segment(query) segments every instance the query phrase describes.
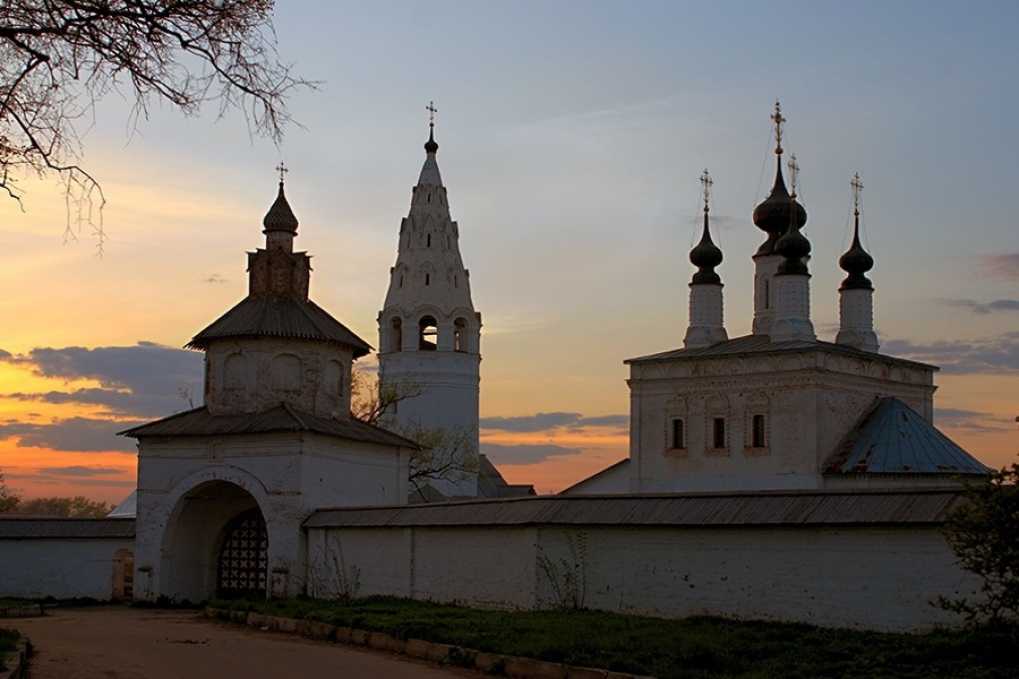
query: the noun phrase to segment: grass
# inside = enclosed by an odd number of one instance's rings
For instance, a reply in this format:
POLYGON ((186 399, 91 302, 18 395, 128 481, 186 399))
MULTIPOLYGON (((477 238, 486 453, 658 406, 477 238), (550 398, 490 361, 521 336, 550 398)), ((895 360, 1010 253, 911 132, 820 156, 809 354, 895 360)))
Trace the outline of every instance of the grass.
POLYGON ((5 662, 8 656, 16 651, 17 643, 20 638, 20 633, 14 630, 0 628, 0 672, 8 669, 5 662))
POLYGON ((301 600, 267 602, 215 601, 209 605, 236 610, 249 610, 383 632, 402 638, 415 638, 491 652, 670 678, 808 679, 824 677, 1003 679, 1017 676, 1015 631, 938 631, 920 635, 895 634, 821 628, 800 624, 765 622, 740 622, 703 616, 672 620, 590 611, 491 611, 389 598, 368 598, 347 603, 301 600))

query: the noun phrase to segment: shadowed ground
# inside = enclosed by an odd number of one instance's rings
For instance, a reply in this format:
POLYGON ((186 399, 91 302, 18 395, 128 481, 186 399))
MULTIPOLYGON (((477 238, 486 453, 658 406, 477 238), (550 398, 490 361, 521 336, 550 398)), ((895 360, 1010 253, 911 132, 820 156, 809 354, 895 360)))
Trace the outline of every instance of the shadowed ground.
POLYGON ((331 643, 311 641, 294 636, 261 632, 246 627, 214 623, 190 611, 170 611, 109 607, 58 609, 46 617, 2 621, 7 626, 17 629, 30 638, 37 651, 30 666, 32 679, 184 679, 220 679, 224 677, 273 678, 294 676, 309 677, 331 676, 442 679, 477 676, 470 672, 439 667, 393 656, 331 643))

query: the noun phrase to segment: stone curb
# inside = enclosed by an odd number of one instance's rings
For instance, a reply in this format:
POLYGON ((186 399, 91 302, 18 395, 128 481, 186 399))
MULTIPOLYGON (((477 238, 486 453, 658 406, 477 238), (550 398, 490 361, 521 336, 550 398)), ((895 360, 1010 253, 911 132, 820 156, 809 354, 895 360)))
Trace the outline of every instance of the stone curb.
POLYGON ((8 660, 8 669, 0 672, 0 679, 24 679, 28 677, 28 660, 31 655, 32 649, 30 641, 26 638, 22 638, 19 642, 16 654, 12 660, 8 660))
POLYGON ((207 607, 205 611, 206 617, 233 622, 271 631, 296 634, 310 638, 366 647, 446 665, 474 669, 485 674, 510 677, 516 679, 534 678, 541 679, 654 679, 649 677, 594 668, 579 667, 529 658, 484 652, 452 645, 413 639, 401 639, 385 633, 346 627, 341 627, 319 622, 207 607))
POLYGON ((42 604, 30 604, 13 607, 8 607, 0 608, 0 618, 16 618, 40 616, 44 615, 42 604))

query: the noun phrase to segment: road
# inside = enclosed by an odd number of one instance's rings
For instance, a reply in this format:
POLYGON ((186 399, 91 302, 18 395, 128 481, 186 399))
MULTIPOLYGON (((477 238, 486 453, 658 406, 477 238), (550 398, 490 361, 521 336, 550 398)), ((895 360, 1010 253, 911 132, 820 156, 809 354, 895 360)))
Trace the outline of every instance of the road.
POLYGON ((113 607, 50 610, 46 617, 0 620, 0 626, 16 628, 32 640, 36 653, 30 665, 32 679, 197 679, 311 677, 439 679, 479 676, 465 670, 443 668, 401 657, 334 643, 312 641, 292 635, 263 632, 247 627, 207 620, 193 611, 170 611, 113 607))

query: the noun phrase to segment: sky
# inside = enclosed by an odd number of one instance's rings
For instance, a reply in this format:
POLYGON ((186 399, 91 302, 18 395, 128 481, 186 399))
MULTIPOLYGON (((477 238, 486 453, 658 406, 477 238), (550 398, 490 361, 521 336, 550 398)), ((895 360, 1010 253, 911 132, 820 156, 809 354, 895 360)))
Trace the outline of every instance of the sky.
POLYGON ((875 258, 875 322, 886 353, 939 364, 936 424, 984 462, 997 467, 1015 460, 1019 436, 1019 243, 1013 195, 1019 180, 1019 139, 1013 117, 1019 101, 1019 53, 1012 30, 1019 20, 1016 3, 865 2, 641 3, 278 2, 275 21, 281 55, 318 88, 295 95, 289 106, 296 121, 279 147, 250 133, 241 114, 210 109, 190 119, 159 105, 133 127, 130 103, 114 94, 101 101, 84 138, 83 164, 102 182, 108 201, 102 216, 107 239, 101 259, 88 230, 64 244, 65 200, 55 181, 26 179, 23 209, 0 200, 0 458, 8 484, 26 496, 79 494, 116 502, 135 486, 134 442, 112 435, 131 424, 182 410, 201 397, 201 356, 180 347, 246 293, 245 253, 262 243, 260 220, 275 196, 276 164, 287 162, 287 195, 301 223, 298 245, 313 255, 312 297, 372 345, 403 218, 424 156, 428 101, 436 101, 438 154, 477 308, 482 314, 482 446, 511 482, 534 482, 541 492, 554 492, 626 456, 628 397, 623 359, 680 347, 687 322, 688 253, 698 229, 701 171, 712 171, 715 237, 722 248, 727 330, 732 337, 750 332, 752 254, 763 238, 749 217, 770 187, 772 169, 770 113, 777 97, 787 118, 785 147, 799 159, 812 253, 812 316, 821 339, 833 339, 837 322, 838 257, 850 242, 850 176, 862 174, 864 244, 875 258))

